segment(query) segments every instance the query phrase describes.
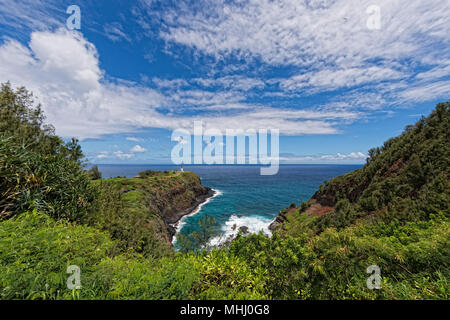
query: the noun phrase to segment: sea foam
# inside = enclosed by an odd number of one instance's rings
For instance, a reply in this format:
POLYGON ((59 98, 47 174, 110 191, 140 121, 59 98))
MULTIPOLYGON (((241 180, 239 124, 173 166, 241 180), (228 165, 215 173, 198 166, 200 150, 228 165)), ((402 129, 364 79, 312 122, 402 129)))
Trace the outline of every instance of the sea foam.
POLYGON ((271 235, 271 231, 269 230, 269 226, 274 219, 254 215, 250 216, 242 216, 232 215, 229 220, 225 222, 221 229, 221 235, 215 237, 210 240, 209 245, 212 246, 217 246, 222 244, 228 240, 234 238, 238 233, 240 227, 246 226, 249 233, 257 233, 261 231, 265 234, 269 236, 271 235))

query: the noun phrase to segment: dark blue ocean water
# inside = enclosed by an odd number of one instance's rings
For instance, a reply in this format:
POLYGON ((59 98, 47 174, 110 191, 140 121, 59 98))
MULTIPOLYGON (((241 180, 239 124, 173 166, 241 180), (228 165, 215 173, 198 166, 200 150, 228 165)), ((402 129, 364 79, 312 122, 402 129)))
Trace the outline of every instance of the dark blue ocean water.
MULTIPOLYGON (((177 227, 182 233, 190 233, 198 228, 198 220, 206 215, 213 216, 220 227, 222 237, 212 240, 216 243, 230 235, 235 233, 240 226, 246 225, 252 233, 261 230, 268 232, 267 228, 270 223, 277 215, 280 210, 287 207, 293 202, 297 204, 310 198, 318 188, 323 181, 359 168, 362 165, 281 165, 278 174, 271 176, 261 176, 259 166, 233 166, 185 166, 185 171, 193 171, 201 177, 203 185, 217 190, 217 195, 202 206, 198 212, 183 219, 177 227), (235 225, 236 231, 231 228, 235 225)), ((174 165, 98 165, 104 178, 120 176, 133 177, 139 172, 147 169, 158 170, 173 170, 179 168, 174 165)))

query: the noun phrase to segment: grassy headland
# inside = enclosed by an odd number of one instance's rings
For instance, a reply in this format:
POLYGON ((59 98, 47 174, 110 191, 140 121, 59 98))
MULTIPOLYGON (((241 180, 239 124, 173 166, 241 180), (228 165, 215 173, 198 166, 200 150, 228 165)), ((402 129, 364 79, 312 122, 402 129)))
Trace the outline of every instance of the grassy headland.
POLYGON ((132 250, 146 255, 163 256, 172 254, 172 239, 175 233, 173 225, 183 216, 188 214, 207 198, 213 195, 213 191, 209 188, 201 186, 200 178, 195 173, 174 171, 159 172, 155 171, 143 171, 138 177, 130 178, 115 178, 94 180, 93 182, 100 192, 96 202, 97 209, 83 219, 83 222, 109 232, 116 241, 116 246, 122 250, 132 250))

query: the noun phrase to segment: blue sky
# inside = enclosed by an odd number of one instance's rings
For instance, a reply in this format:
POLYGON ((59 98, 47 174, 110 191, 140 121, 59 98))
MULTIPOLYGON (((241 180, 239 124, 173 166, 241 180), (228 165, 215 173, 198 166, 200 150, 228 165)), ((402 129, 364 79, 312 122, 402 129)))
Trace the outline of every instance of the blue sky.
POLYGON ((287 163, 363 163, 368 149, 382 144, 386 139, 400 134, 405 126, 430 113, 437 102, 449 100, 450 84, 450 2, 446 0, 339 1, 335 0, 164 1, 148 0, 134 1, 25 1, 1 0, 0 5, 0 82, 10 81, 15 86, 23 85, 32 90, 58 134, 66 138, 77 136, 89 160, 96 163, 170 163, 170 152, 175 143, 169 137, 178 128, 192 130, 194 120, 202 120, 206 128, 227 129, 280 129, 280 159, 287 163), (66 8, 77 4, 81 10, 81 29, 74 31, 66 28, 66 8), (369 28, 367 22, 374 15, 366 10, 375 4, 380 10, 379 28, 369 28))

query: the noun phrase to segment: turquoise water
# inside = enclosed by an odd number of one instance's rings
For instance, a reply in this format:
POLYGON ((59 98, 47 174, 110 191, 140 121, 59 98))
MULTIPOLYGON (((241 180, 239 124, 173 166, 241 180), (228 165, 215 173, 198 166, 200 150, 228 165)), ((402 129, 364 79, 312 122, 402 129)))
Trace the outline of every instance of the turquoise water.
MULTIPOLYGON (((179 232, 190 233, 198 228, 198 220, 207 215, 212 216, 220 226, 220 237, 213 239, 214 244, 235 233, 240 226, 246 225, 252 233, 261 230, 268 233, 267 227, 276 216, 280 210, 287 207, 293 202, 297 204, 310 198, 324 180, 358 169, 362 165, 281 165, 278 174, 271 176, 261 176, 259 166, 235 166, 185 166, 185 171, 193 171, 201 177, 203 185, 217 190, 217 195, 202 206, 198 212, 191 216, 183 218, 178 226, 179 232), (235 225, 236 231, 231 228, 235 225)), ((104 178, 119 176, 125 176, 129 177, 136 176, 138 172, 148 169, 157 170, 173 170, 179 167, 172 165, 98 165, 104 178)))

